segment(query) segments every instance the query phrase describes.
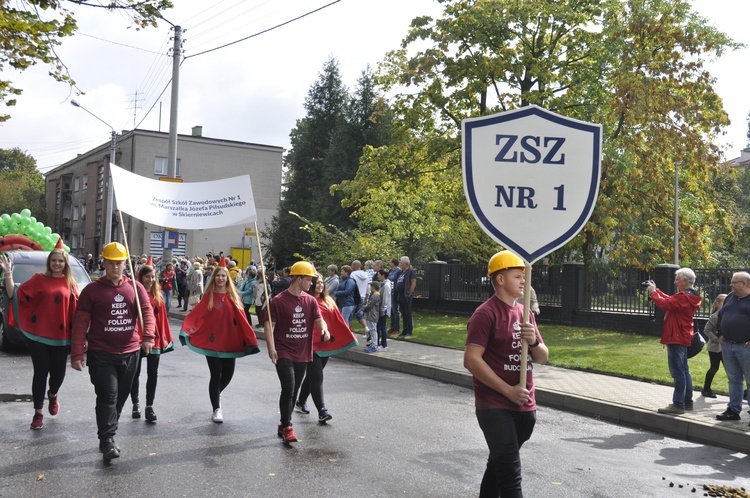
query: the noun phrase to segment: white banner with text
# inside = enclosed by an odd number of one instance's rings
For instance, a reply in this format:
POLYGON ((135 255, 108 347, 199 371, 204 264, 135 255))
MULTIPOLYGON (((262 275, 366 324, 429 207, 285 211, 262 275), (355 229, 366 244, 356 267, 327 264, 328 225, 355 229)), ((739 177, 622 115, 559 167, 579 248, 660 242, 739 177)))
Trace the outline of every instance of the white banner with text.
POLYGON ((153 180, 127 171, 110 163, 113 186, 118 209, 134 217, 155 225, 183 229, 208 229, 247 224, 257 221, 257 214, 255 209, 250 178, 246 175, 219 180, 203 182, 182 183, 153 180))

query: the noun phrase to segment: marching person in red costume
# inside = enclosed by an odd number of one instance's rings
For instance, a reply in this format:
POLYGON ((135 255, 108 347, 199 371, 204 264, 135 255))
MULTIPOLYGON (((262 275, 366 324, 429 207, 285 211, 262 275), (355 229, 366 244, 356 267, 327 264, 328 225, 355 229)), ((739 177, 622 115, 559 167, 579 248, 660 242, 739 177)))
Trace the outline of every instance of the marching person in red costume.
MULTIPOLYGON (((155 331, 156 335, 154 344, 147 358, 147 373, 145 419, 149 422, 156 422, 157 417, 153 409, 153 405, 157 383, 160 355, 174 350, 173 338, 169 326, 169 322, 164 300, 153 264, 153 260, 150 256, 147 263, 140 267, 137 276, 138 281, 143 285, 148 294, 156 323, 155 331)), ((131 400, 133 404, 132 418, 140 418, 141 414, 139 403, 139 380, 143 355, 140 357, 131 389, 131 400)))
POLYGON ((49 253, 46 263, 46 272, 37 274, 17 288, 13 281, 11 261, 4 255, 0 256, 0 267, 4 272, 4 279, 6 294, 12 301, 12 306, 5 306, 9 311, 9 323, 22 331, 26 338, 34 369, 32 385, 32 395, 35 412, 30 429, 40 429, 44 428, 43 417, 43 407, 45 390, 49 399, 48 410, 51 416, 57 415, 60 408, 58 392, 64 380, 67 360, 70 350, 70 342, 73 318, 76 310, 78 290, 60 238, 55 249, 49 253), (46 389, 49 376, 49 390, 46 389))
POLYGON ((226 260, 222 257, 218 267, 214 270, 206 286, 202 299, 188 315, 181 326, 180 342, 197 353, 205 355, 210 372, 209 395, 213 411, 211 419, 216 423, 223 423, 223 412, 221 406, 221 392, 230 384, 235 368, 236 358, 260 352, 257 339, 252 327, 248 322, 237 290, 226 267, 226 260))
POLYGON ((266 322, 265 333, 269 357, 275 365, 281 385, 281 392, 279 402, 281 417, 277 430, 278 436, 283 438, 284 443, 297 442, 297 437, 293 430, 291 420, 296 398, 309 363, 313 361, 313 337, 317 334, 326 342, 330 337, 328 327, 321 314, 316 299, 307 293, 316 274, 312 263, 302 261, 294 264, 290 270, 290 286, 270 301, 269 310, 270 321, 266 322), (313 325, 317 328, 315 332, 313 325))
POLYGON ((155 322, 148 295, 142 285, 127 278, 123 273, 128 256, 126 248, 117 242, 111 242, 103 248, 102 255, 104 274, 82 290, 74 320, 71 341, 71 367, 81 372, 87 365, 90 379, 96 394, 96 417, 100 450, 106 465, 120 456, 120 450, 114 440, 123 406, 129 396, 141 349, 146 354, 150 353, 155 337, 155 322), (138 333, 137 324, 142 319, 142 334, 138 333), (84 350, 87 356, 84 362, 84 350))
POLYGON ((323 342, 321 332, 316 325, 314 329, 313 350, 313 361, 309 363, 307 369, 296 404, 297 409, 304 414, 310 414, 306 401, 310 394, 318 411, 318 420, 322 425, 333 418, 325 406, 323 391, 324 369, 328 361, 329 357, 343 352, 357 345, 358 341, 341 314, 334 300, 328 295, 323 276, 317 272, 309 292, 317 301, 323 319, 327 325, 330 335, 330 340, 323 342))

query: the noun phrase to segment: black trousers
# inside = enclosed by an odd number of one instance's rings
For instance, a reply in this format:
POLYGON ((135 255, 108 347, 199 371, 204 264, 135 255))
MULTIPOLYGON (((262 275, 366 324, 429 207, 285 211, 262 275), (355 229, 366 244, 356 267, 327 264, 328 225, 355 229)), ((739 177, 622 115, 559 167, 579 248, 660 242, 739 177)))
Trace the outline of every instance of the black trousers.
POLYGON ((281 416, 280 421, 283 427, 287 427, 292 425, 291 420, 294 404, 309 363, 297 362, 287 359, 281 358, 277 360, 276 367, 281 386, 281 392, 279 402, 279 407, 281 416))
POLYGON ((319 413, 325 408, 323 389, 323 384, 324 376, 323 371, 328 361, 329 357, 321 357, 313 353, 313 362, 308 364, 305 376, 300 388, 298 400, 303 403, 307 401, 308 396, 312 395, 313 401, 319 413))
POLYGON ((52 346, 31 339, 27 339, 27 345, 32 361, 33 367, 32 394, 34 409, 39 410, 43 408, 44 400, 47 388, 47 380, 49 376, 49 391, 54 394, 57 394, 63 382, 65 376, 67 364, 67 359, 70 352, 70 346, 52 346))
POLYGON ((703 390, 711 390, 711 386, 715 375, 718 372, 720 364, 723 362, 721 352, 709 352, 710 366, 706 373, 704 383, 703 390))
MULTIPOLYGON (((147 364, 146 401, 146 406, 153 406, 158 377, 158 371, 160 355, 156 354, 151 354, 145 356, 147 364)), ((139 379, 140 378, 143 354, 139 358, 130 393, 132 404, 139 403, 139 388, 140 384, 139 379)))
POLYGON ((206 358, 210 373, 209 388, 209 395, 213 410, 220 408, 220 400, 221 392, 228 386, 232 379, 235 369, 236 358, 222 358, 206 356, 206 358))
POLYGON ((412 297, 406 297, 404 302, 399 301, 399 310, 401 315, 402 325, 402 335, 412 335, 413 331, 413 320, 412 301, 412 297))
POLYGON ((528 412, 520 412, 498 409, 476 410, 476 416, 490 451, 487 465, 480 488, 480 498, 522 498, 520 449, 524 442, 529 439, 533 431, 536 420, 536 411, 528 412))
POLYGON ((91 382, 94 386, 96 395, 96 416, 98 431, 98 436, 100 440, 106 439, 114 436, 118 428, 118 420, 125 402, 129 397, 139 357, 139 351, 125 354, 113 354, 101 351, 87 351, 87 362, 91 382))

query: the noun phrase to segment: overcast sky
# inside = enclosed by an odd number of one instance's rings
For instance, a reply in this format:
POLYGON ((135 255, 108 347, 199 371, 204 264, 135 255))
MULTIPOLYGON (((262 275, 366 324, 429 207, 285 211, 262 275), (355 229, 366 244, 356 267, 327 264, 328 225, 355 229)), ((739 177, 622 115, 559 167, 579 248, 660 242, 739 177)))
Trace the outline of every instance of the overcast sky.
MULTIPOLYGON (((411 20, 418 15, 439 15, 443 8, 435 0, 215 0, 175 0, 178 7, 165 12, 164 18, 186 30, 183 48, 187 57, 181 65, 178 133, 189 134, 194 125, 203 125, 203 136, 279 146, 289 149, 289 134, 297 119, 304 117, 303 101, 328 57, 337 57, 345 84, 351 89, 368 64, 374 68, 387 51, 398 48, 411 20), (335 3, 290 24, 208 54, 202 52, 254 34, 331 3, 335 3)), ((77 96, 64 84, 53 82, 43 64, 19 74, 5 71, 2 77, 11 77, 14 84, 24 90, 16 106, 8 109, 13 118, 0 125, 0 148, 19 147, 35 157, 43 172, 109 140, 110 128, 69 103, 72 98, 118 131, 134 128, 169 130, 170 77, 173 64, 168 54, 172 32, 167 22, 138 32, 124 16, 95 9, 76 8, 79 32, 57 49, 84 95, 77 96)), ((733 122, 722 142, 727 148, 727 159, 737 157, 746 143, 747 116, 750 111, 749 70, 750 48, 728 54, 709 66, 718 80, 717 89, 733 122)), ((695 9, 736 40, 750 45, 750 0, 695 0, 695 9)))

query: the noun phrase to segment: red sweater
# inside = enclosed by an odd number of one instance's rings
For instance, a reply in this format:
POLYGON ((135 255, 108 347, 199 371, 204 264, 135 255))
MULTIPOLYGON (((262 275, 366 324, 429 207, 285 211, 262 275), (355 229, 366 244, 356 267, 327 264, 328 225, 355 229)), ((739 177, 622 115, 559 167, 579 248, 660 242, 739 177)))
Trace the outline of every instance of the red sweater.
MULTIPOLYGON (((84 343, 88 340, 88 350, 108 352, 114 354, 132 353, 140 348, 140 337, 136 327, 138 316, 132 280, 124 276, 118 285, 103 277, 88 285, 81 293, 74 321, 71 342, 71 361, 83 361, 84 343)), ((144 324, 143 342, 154 343, 155 333, 155 321, 148 294, 141 283, 136 282, 144 324)))

